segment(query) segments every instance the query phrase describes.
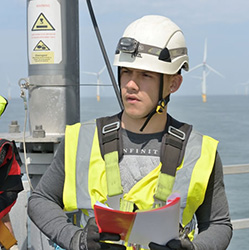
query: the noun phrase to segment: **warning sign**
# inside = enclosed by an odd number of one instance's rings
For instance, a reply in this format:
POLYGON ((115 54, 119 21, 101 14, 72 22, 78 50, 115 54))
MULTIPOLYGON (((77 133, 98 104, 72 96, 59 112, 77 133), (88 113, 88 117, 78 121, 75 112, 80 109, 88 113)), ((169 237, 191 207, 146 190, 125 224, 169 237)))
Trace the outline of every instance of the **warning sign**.
POLYGON ((42 12, 38 17, 34 24, 32 28, 32 31, 42 31, 42 30, 44 31, 55 30, 54 28, 42 12))
POLYGON ((54 53, 52 50, 51 52, 49 48, 41 39, 34 48, 32 54, 31 63, 34 64, 53 64, 54 62, 54 53))
POLYGON ((46 44, 41 40, 40 40, 36 46, 35 45, 34 51, 46 51, 50 50, 46 44))
POLYGON ((54 52, 50 52, 52 51, 48 52, 32 52, 31 63, 34 64, 53 64, 54 62, 54 52))
POLYGON ((60 0, 36 0, 34 1, 28 1, 28 56, 30 64, 58 64, 62 62, 62 28, 61 7, 60 0))

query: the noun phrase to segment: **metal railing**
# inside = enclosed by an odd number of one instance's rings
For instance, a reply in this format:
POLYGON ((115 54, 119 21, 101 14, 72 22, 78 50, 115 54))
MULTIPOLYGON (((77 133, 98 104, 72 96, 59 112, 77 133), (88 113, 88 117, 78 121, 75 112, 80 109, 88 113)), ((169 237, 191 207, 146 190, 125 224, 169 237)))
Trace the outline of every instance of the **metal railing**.
POLYGON ((228 165, 223 167, 223 171, 225 175, 230 174, 238 174, 249 173, 249 164, 241 164, 239 165, 228 165))
MULTIPOLYGON (((238 174, 242 174, 249 173, 249 164, 239 164, 237 165, 229 165, 223 166, 223 169, 224 175, 238 174)), ((245 219, 240 219, 232 220, 233 229, 235 230, 240 229, 244 229, 249 228, 249 218, 243 218, 245 219)))

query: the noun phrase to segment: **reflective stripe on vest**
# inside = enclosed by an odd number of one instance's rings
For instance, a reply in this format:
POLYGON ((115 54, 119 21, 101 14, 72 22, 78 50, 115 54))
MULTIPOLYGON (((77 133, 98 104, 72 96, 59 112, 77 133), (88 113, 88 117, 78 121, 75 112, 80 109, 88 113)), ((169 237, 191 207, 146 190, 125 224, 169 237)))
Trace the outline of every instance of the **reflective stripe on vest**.
MULTIPOLYGON (((71 196, 65 195, 63 196, 65 208, 67 210, 83 209, 92 210, 94 204, 97 200, 103 203, 107 200, 107 189, 105 167, 104 161, 101 156, 96 126, 95 122, 82 124, 81 128, 77 131, 79 125, 71 126, 67 127, 66 133, 65 148, 66 152, 65 169, 66 180, 64 188, 64 193, 70 192, 71 196), (67 174, 75 176, 67 179, 67 174)), ((216 151, 218 142, 210 137, 202 135, 194 131, 192 131, 186 147, 183 163, 178 167, 173 190, 181 194, 181 219, 183 226, 190 224, 196 210, 203 202, 208 183, 212 170, 215 159, 216 151)), ((131 190, 126 194, 124 194, 124 199, 134 202, 139 209, 147 209, 152 207, 154 202, 154 196, 157 180, 160 173, 161 164, 157 167, 141 180, 133 186, 131 190)))
MULTIPOLYGON (((201 151, 200 153, 201 157, 197 161, 191 175, 188 191, 185 210, 183 210, 182 219, 182 225, 184 226, 188 224, 191 220, 195 212, 202 203, 203 203, 208 184, 209 179, 212 172, 213 167, 215 160, 218 143, 219 142, 208 136, 203 136, 201 151)), ((190 154, 192 152, 185 152, 190 154)))
POLYGON ((91 150, 91 145, 92 139, 94 135, 95 129, 94 122, 89 122, 83 126, 79 123, 66 127, 65 140, 65 182, 63 196, 64 203, 66 211, 72 211, 80 207, 91 208, 91 201, 90 196, 88 192, 88 177, 89 165, 91 150), (84 197, 84 199, 77 199, 80 197, 84 197), (80 166, 80 169, 76 168, 76 166, 80 166), (85 138, 81 138, 83 134, 85 138), (86 141, 88 143, 81 143, 86 141))

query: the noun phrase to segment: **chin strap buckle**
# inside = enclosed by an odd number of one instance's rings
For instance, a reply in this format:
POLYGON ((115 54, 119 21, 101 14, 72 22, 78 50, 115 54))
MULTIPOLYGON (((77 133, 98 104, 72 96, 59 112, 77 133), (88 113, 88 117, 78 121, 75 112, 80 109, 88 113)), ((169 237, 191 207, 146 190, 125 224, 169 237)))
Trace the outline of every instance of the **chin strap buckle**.
POLYGON ((156 111, 158 114, 162 114, 164 110, 166 105, 165 104, 165 100, 163 99, 164 100, 160 100, 158 103, 157 108, 156 106, 156 111))

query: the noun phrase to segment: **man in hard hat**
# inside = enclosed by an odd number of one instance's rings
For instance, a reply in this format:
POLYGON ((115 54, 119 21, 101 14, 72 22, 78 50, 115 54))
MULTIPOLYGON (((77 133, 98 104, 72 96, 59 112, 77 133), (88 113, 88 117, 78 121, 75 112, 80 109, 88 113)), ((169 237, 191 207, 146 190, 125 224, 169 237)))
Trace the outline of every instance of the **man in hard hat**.
MULTIPOLYGON (((168 18, 160 16, 143 16, 129 25, 118 43, 115 55, 114 63, 118 68, 118 80, 124 109, 118 114, 111 117, 106 117, 82 124, 79 123, 66 128, 65 139, 61 144, 50 167, 44 175, 29 200, 28 213, 36 225, 50 238, 63 248, 91 250, 104 249, 123 249, 122 244, 103 243, 104 240, 116 241, 120 239, 119 235, 113 234, 99 234, 94 217, 93 206, 97 200, 108 205, 113 208, 128 211, 136 211, 163 206, 170 195, 176 191, 181 195, 180 225, 183 229, 185 237, 180 234, 177 238, 171 240, 164 245, 159 245, 155 242, 139 247, 153 250, 182 249, 226 249, 232 236, 232 228, 230 220, 227 200, 224 187, 222 165, 217 149, 218 142, 210 137, 204 136, 192 129, 190 125, 174 120, 167 112, 167 106, 170 99, 170 95, 178 90, 182 82, 181 70, 188 70, 188 56, 184 37, 180 28, 168 18), (81 211, 80 228, 69 221, 62 210, 69 211, 81 211)), ((135 245, 124 244, 128 248, 139 248, 135 245)))
MULTIPOLYGON (((0 246, 3 246, 8 249, 10 248, 11 250, 18 249, 16 239, 14 238, 14 234, 9 215, 11 209, 15 203, 19 192, 23 191, 23 188, 20 169, 21 161, 15 145, 15 142, 0 138, 0 221, 0 246)), ((4 97, 0 96, 0 118, 5 110, 9 102, 4 97)))

